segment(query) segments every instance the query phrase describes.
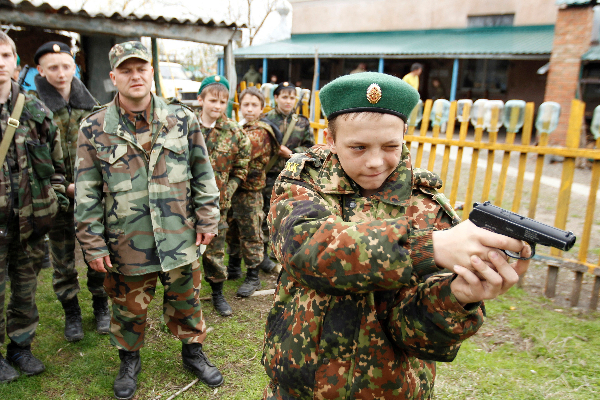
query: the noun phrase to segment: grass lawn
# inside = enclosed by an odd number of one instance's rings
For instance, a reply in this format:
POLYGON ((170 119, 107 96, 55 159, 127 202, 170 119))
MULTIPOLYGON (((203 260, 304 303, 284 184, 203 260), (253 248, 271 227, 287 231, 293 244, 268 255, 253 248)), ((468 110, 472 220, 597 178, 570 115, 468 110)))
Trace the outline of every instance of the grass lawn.
MULTIPOLYGON (((524 290, 514 289, 501 299, 487 302, 488 319, 476 336, 466 342, 453 363, 439 363, 434 399, 528 399, 575 399, 588 400, 600 398, 600 313, 586 314, 568 309, 557 311, 549 300, 528 295, 524 290)), ((82 288, 80 299, 84 317, 85 339, 76 343, 65 342, 63 335, 63 312, 51 288, 51 271, 47 269, 41 272, 37 299, 40 315, 40 324, 32 350, 46 365, 47 371, 37 377, 22 377, 13 383, 0 385, 0 399, 113 399, 112 384, 119 367, 118 353, 109 343, 108 337, 95 334, 90 293, 82 288)), ((205 343, 206 353, 225 375, 225 385, 215 390, 198 383, 182 394, 176 399, 259 399, 268 380, 260 363, 265 316, 270 307, 271 296, 251 298, 243 300, 233 299, 240 282, 226 282, 226 296, 234 310, 234 317, 222 318, 214 312, 209 302, 203 302, 206 320, 211 330, 205 343)), ((161 322, 162 286, 159 287, 150 308, 145 347, 141 350, 143 370, 139 377, 136 399, 166 399, 195 379, 194 375, 184 370, 181 364, 179 344, 161 322)), ((261 274, 264 288, 271 287, 275 279, 261 274)), ((201 291, 202 298, 209 294, 210 288, 206 284, 201 291)))

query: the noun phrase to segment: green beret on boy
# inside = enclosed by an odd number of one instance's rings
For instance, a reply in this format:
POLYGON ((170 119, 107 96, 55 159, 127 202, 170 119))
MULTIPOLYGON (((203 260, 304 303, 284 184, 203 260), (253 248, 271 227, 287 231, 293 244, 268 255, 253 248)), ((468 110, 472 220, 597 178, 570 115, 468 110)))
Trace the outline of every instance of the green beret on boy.
POLYGON ((355 112, 375 112, 386 113, 398 116, 406 123, 408 117, 420 99, 418 91, 401 79, 390 75, 372 72, 365 72, 342 76, 332 81, 323 87, 319 94, 323 110, 329 120, 341 114, 355 112))
POLYGON ((224 86, 225 86, 228 91, 230 90, 230 86, 228 81, 224 76, 220 75, 212 75, 214 76, 210 76, 203 79, 200 87, 198 93, 199 95, 203 90, 204 88, 210 85, 215 84, 220 84, 224 86))

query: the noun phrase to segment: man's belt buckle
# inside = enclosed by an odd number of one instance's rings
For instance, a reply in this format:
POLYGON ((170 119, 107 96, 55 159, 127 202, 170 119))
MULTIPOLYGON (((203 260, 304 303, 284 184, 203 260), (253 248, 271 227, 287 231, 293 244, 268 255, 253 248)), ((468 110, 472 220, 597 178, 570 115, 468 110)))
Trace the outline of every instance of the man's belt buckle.
POLYGON ((19 120, 9 117, 8 120, 8 125, 16 129, 18 128, 20 124, 19 120))

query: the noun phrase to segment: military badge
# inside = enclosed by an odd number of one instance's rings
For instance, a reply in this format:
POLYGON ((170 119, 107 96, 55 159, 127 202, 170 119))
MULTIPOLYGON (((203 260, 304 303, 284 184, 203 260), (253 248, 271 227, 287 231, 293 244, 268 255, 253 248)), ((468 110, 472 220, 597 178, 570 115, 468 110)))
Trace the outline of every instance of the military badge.
POLYGON ((218 75, 214 77, 214 79, 217 83, 218 82, 221 80, 220 75, 219 77, 218 75))
POLYGON ((379 85, 375 83, 373 83, 368 87, 366 96, 367 96, 368 101, 372 104, 376 104, 380 101, 382 97, 382 93, 381 89, 379 85))
POLYGON ((59 53, 61 50, 60 46, 58 44, 54 44, 53 47, 53 51, 57 53, 59 53))

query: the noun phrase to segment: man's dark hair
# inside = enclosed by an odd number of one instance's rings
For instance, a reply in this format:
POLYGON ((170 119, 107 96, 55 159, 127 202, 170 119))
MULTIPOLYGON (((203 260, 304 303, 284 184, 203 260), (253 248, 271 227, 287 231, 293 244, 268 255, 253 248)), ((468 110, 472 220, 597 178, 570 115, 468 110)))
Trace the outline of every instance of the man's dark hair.
POLYGON ((421 69, 423 69, 423 65, 419 63, 413 63, 411 66, 411 72, 414 71, 421 69))

